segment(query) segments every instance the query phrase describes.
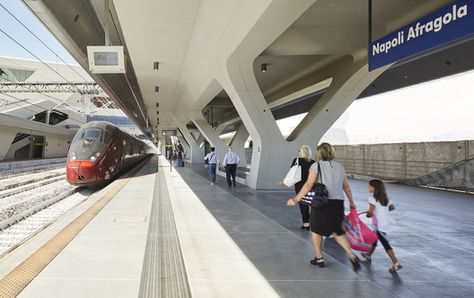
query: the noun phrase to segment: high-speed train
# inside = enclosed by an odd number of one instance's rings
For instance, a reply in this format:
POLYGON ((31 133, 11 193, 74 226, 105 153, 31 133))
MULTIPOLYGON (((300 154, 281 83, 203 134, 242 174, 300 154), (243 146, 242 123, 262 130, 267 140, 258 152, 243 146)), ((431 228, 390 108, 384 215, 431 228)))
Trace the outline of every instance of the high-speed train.
POLYGON ((93 121, 85 124, 77 133, 73 139, 70 146, 67 157, 66 174, 66 180, 71 184, 81 186, 90 186, 104 183, 116 177, 117 174, 145 159, 152 153, 152 148, 144 142, 126 133, 111 123, 103 121, 93 121))

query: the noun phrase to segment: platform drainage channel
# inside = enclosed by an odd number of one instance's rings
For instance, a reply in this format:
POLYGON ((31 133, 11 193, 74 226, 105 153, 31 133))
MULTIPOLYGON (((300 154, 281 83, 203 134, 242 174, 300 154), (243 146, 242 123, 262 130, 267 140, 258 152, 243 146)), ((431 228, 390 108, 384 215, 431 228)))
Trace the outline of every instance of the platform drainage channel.
POLYGON ((150 218, 150 222, 147 243, 141 281, 139 297, 191 297, 191 293, 186 273, 173 214, 167 187, 163 174, 163 169, 159 169, 156 177, 153 203, 150 218))

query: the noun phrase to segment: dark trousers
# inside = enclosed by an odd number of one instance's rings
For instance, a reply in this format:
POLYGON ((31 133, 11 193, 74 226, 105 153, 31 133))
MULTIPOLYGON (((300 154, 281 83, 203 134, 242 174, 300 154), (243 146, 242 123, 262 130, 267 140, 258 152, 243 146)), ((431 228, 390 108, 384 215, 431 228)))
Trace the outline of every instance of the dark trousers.
MULTIPOLYGON (((384 248, 386 251, 391 250, 392 250, 392 247, 390 245, 385 233, 377 230, 376 232, 378 237, 378 239, 382 244, 384 248)), ((376 241, 373 245, 373 246, 377 246, 377 242, 376 241)))
POLYGON ((226 178, 229 186, 233 185, 232 184, 233 183, 234 187, 236 184, 236 174, 237 164, 227 164, 225 168, 226 172, 226 178), (231 177, 232 179, 232 183, 231 182, 231 177))
POLYGON ((310 223, 310 206, 299 203, 299 206, 302 217, 303 223, 310 223))
MULTIPOLYGON (((302 218, 303 223, 310 223, 310 206, 299 203, 299 206, 302 218)), ((301 189, 302 186, 295 186, 295 193, 298 194, 301 189)))

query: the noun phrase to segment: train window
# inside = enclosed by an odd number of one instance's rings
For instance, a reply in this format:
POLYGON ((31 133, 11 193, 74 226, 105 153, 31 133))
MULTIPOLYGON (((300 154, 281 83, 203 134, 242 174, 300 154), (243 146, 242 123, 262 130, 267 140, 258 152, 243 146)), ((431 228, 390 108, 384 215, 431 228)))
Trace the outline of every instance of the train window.
POLYGON ((133 145, 130 146, 129 155, 132 156, 133 154, 133 150, 134 152, 133 147, 133 145))
POLYGON ((112 134, 108 131, 106 130, 104 134, 104 142, 105 144, 109 144, 112 140, 112 134))
POLYGON ((102 130, 98 128, 88 128, 83 131, 80 137, 81 140, 87 140, 91 141, 94 140, 98 140, 100 141, 102 134, 102 130))

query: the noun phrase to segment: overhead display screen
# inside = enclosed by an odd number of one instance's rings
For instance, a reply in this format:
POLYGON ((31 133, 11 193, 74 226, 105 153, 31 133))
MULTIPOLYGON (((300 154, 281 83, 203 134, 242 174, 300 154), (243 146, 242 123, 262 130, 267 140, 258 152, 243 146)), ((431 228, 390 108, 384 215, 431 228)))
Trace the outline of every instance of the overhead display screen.
POLYGON ((89 68, 92 73, 100 74, 103 73, 107 74, 116 73, 125 73, 124 58, 123 46, 88 46, 87 48, 88 54, 89 68))

